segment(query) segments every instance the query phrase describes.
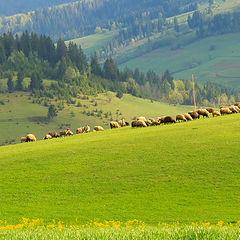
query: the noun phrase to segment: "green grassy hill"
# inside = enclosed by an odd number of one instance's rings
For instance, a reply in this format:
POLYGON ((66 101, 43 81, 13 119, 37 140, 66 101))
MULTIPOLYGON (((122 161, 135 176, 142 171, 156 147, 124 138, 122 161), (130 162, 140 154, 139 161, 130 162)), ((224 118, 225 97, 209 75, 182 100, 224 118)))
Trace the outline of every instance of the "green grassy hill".
MULTIPOLYGON (((0 94, 0 101, 4 103, 4 105, 0 105, 0 127, 1 131, 0 140, 0 145, 12 144, 20 141, 20 137, 30 133, 34 133, 38 139, 42 139, 48 132, 54 130, 59 131, 68 127, 70 127, 74 132, 77 127, 81 127, 89 124, 92 128, 96 125, 100 125, 105 128, 109 128, 110 119, 115 120, 124 118, 128 121, 137 116, 143 115, 147 117, 155 117, 167 114, 174 115, 191 110, 192 106, 176 106, 158 102, 137 98, 130 95, 124 95, 122 99, 117 98, 115 93, 109 92, 105 94, 101 94, 96 97, 90 96, 86 100, 76 98, 76 104, 65 104, 64 109, 57 114, 59 115, 50 122, 46 122, 48 107, 44 107, 42 101, 42 104, 33 103, 34 98, 29 96, 29 93, 17 92, 18 93, 6 94, 0 94), (80 102, 81 106, 77 107, 80 102)), ((58 102, 52 101, 53 104, 58 105, 58 102)))
POLYGON ((130 127, 74 136, 46 141, 41 141, 1 147, 0 154, 0 180, 1 196, 0 219, 5 219, 12 223, 18 223, 20 218, 24 217, 62 220, 66 223, 74 222, 85 223, 92 219, 125 221, 136 218, 150 224, 155 224, 160 221, 169 223, 178 221, 186 223, 208 221, 213 223, 218 221, 233 222, 239 220, 240 208, 239 209, 240 191, 239 175, 240 171, 239 152, 239 140, 240 134, 238 130, 240 121, 239 114, 214 118, 202 119, 191 122, 140 129, 134 129, 130 127))

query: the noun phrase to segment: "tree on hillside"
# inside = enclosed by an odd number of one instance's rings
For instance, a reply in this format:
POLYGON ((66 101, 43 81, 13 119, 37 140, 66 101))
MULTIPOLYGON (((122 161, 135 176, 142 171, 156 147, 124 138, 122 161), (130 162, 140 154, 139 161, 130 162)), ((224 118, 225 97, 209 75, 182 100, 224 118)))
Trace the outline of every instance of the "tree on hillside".
POLYGON ((102 76, 102 71, 101 67, 99 63, 98 57, 95 51, 94 55, 91 60, 91 72, 96 75, 98 76, 102 76))
POLYGON ((113 81, 117 81, 119 77, 119 71, 118 67, 115 63, 112 58, 109 58, 105 61, 103 69, 104 71, 104 77, 113 81))
POLYGON ((57 116, 57 110, 55 106, 56 105, 50 105, 48 109, 48 119, 50 120, 57 116))
POLYGON ((23 85, 22 85, 24 78, 24 76, 21 70, 20 73, 19 71, 17 77, 16 90, 21 91, 23 90, 23 85))
POLYGON ((179 32, 179 27, 178 20, 175 16, 174 19, 174 28, 176 32, 179 32))
POLYGON ((8 85, 8 92, 11 93, 14 91, 14 86, 13 79, 12 75, 9 75, 8 78, 7 87, 8 85))
POLYGON ((29 85, 30 90, 39 90, 43 88, 43 82, 41 78, 39 73, 34 71, 31 77, 30 87, 29 85))

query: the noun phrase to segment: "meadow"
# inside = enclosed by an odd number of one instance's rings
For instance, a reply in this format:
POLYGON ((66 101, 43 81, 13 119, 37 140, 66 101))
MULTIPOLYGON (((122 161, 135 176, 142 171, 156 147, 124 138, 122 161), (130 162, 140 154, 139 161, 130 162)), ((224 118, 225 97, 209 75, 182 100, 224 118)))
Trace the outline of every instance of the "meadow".
POLYGON ((203 119, 190 122, 139 129, 134 129, 130 127, 115 129, 63 138, 1 147, 0 156, 0 182, 1 194, 0 219, 7 220, 8 224, 18 224, 23 217, 32 219, 41 218, 48 222, 54 219, 68 225, 73 225, 76 221, 81 225, 95 219, 99 222, 114 220, 124 222, 134 219, 142 220, 147 225, 155 225, 159 222, 189 224, 193 222, 210 222, 216 224, 220 221, 228 223, 238 223, 240 211, 239 204, 240 197, 239 168, 239 114, 215 118, 203 119))
MULTIPOLYGON (((49 131, 59 131, 69 127, 74 131, 77 127, 81 127, 87 124, 92 128, 96 125, 100 125, 105 128, 109 128, 109 123, 111 118, 115 120, 123 118, 128 121, 137 116, 144 115, 147 117, 156 117, 166 114, 175 115, 181 112, 185 112, 191 110, 192 106, 175 106, 164 103, 142 99, 128 95, 124 95, 122 99, 117 98, 115 93, 109 92, 100 94, 96 97, 92 96, 88 96, 88 99, 77 99, 75 104, 65 104, 64 109, 58 113, 58 116, 48 123, 47 118, 48 107, 42 104, 33 103, 34 98, 30 97, 29 93, 19 92, 9 94, 0 94, 0 101, 4 101, 4 105, 0 105, 0 127, 1 131, 0 140, 0 145, 13 144, 19 142, 21 136, 24 136, 29 133, 34 133, 38 139, 42 139, 49 131), (95 112, 93 116, 87 113, 89 112, 93 113, 96 109, 103 112, 97 117, 95 112), (78 103, 81 103, 81 107, 78 107, 78 103)), ((44 84, 47 85, 50 81, 45 79, 44 84)), ((53 104, 58 104, 54 99, 53 104)))

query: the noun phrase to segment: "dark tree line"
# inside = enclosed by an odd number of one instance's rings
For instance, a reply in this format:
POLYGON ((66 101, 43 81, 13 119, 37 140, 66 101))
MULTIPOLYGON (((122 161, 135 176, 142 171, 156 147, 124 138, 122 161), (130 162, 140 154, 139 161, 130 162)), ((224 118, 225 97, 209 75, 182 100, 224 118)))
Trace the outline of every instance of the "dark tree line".
MULTIPOLYGON (((29 91, 39 97, 47 97, 67 100, 67 102, 72 103, 72 97, 77 97, 79 93, 94 95, 101 92, 110 90, 116 92, 119 98, 125 93, 139 97, 159 100, 175 104, 193 104, 193 86, 190 81, 178 80, 174 80, 169 71, 166 71, 163 75, 159 75, 150 70, 145 75, 137 67, 134 71, 127 68, 121 71, 111 57, 107 58, 103 65, 100 64, 97 53, 95 53, 89 64, 81 47, 73 43, 66 44, 60 38, 55 46, 50 38, 43 35, 38 37, 35 33, 30 33, 26 32, 20 36, 9 33, 0 36, 0 57, 1 61, 0 68, 0 78, 8 78, 7 85, 8 92, 19 91, 29 91), (53 80, 49 86, 45 85, 43 79, 49 79, 53 80), (26 77, 30 78, 29 84, 23 81, 26 77)), ((231 99, 238 100, 239 98, 238 92, 208 83, 204 84, 196 83, 196 97, 198 104, 208 105, 208 103, 215 104, 227 104, 231 99)), ((4 92, 0 83, 0 91, 4 92)))

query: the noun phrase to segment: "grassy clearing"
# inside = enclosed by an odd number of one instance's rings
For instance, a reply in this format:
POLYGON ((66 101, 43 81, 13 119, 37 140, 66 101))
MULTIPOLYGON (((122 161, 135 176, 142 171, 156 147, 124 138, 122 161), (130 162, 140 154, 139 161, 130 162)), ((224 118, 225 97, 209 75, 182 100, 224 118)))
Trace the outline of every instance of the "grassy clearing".
POLYGON ((174 73, 175 78, 190 78, 191 74, 194 73, 199 81, 211 81, 233 86, 235 87, 239 87, 239 68, 240 62, 238 50, 240 46, 240 39, 239 34, 228 34, 215 37, 211 37, 197 41, 178 50, 171 50, 170 47, 163 47, 148 53, 142 56, 129 61, 123 64, 122 67, 127 66, 131 68, 139 67, 143 71, 147 72, 150 68, 159 73, 161 73, 168 69, 174 73))
POLYGON ((221 220, 225 222, 238 221, 240 212, 239 203, 240 197, 239 168, 239 143, 240 131, 237 131, 240 122, 239 115, 233 115, 216 118, 204 119, 191 122, 140 129, 125 128, 45 141, 1 147, 0 158, 0 176, 1 200, 0 218, 5 219, 12 223, 17 223, 22 217, 37 218, 42 218, 48 221, 52 219, 60 220, 70 224, 78 219, 79 223, 85 223, 92 219, 97 219, 101 221, 114 219, 124 222, 130 219, 138 219, 150 224, 154 224, 160 221, 170 223, 178 221, 182 223, 201 222, 209 222, 216 223, 221 220))
MULTIPOLYGON (((72 105, 65 104, 65 108, 58 113, 58 117, 54 119, 50 122, 46 122, 48 108, 32 102, 33 98, 28 95, 28 93, 20 92, 10 94, 4 94, 0 95, 0 101, 4 101, 4 105, 0 105, 0 130, 1 128, 0 143, 2 145, 19 142, 20 137, 30 133, 34 133, 38 139, 42 139, 47 132, 55 130, 58 131, 68 127, 74 130, 78 127, 84 126, 88 123, 92 129, 96 125, 101 125, 105 128, 109 128, 110 117, 114 120, 124 118, 129 121, 136 116, 143 115, 150 117, 155 117, 166 114, 174 115, 181 112, 185 112, 192 108, 189 106, 176 106, 158 102, 137 98, 126 94, 121 100, 115 97, 115 93, 109 92, 105 94, 101 94, 96 97, 89 96, 88 100, 76 99, 76 104, 72 105), (91 112, 96 109, 103 112, 100 117, 84 115, 82 111, 91 112), (83 105, 80 107, 76 107, 79 102, 83 105), (106 119, 105 113, 111 113, 106 119)), ((54 100, 52 103, 57 104, 54 100)))

